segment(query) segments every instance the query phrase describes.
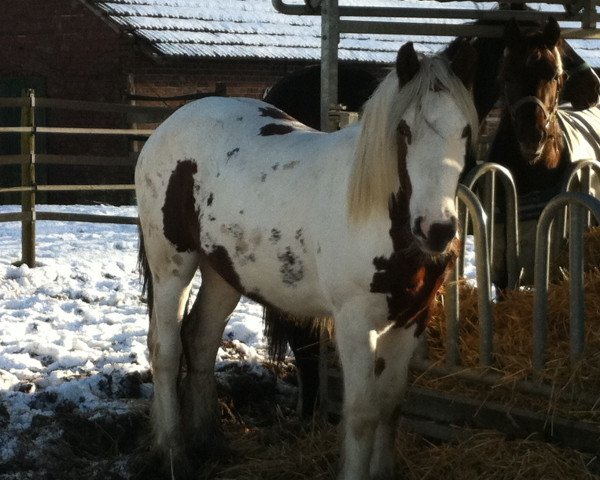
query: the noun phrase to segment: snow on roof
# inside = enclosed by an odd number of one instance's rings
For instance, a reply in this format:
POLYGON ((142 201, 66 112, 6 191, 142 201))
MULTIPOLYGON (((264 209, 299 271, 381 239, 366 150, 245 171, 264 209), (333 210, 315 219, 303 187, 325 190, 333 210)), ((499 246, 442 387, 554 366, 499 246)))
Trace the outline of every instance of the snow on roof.
MULTIPOLYGON (((270 0, 116 0, 109 1, 89 0, 95 7, 103 12, 122 29, 148 42, 159 55, 169 57, 224 58, 241 58, 320 61, 320 17, 287 15, 276 12, 270 0)), ((339 60, 381 63, 393 63, 399 45, 411 40, 419 51, 426 53, 436 52, 450 41, 449 37, 433 36, 362 34, 342 34, 339 46, 339 60)), ((410 7, 442 9, 447 8, 491 9, 497 5, 493 2, 440 2, 423 0, 340 0, 340 6, 361 6, 410 7)), ((569 41, 590 64, 600 68, 600 41, 569 41)), ((457 20, 428 19, 388 19, 394 21, 456 23, 465 21, 457 20)), ((543 5, 543 10, 563 8, 557 5, 543 5)), ((299 0, 287 0, 287 3, 304 4, 299 0)))

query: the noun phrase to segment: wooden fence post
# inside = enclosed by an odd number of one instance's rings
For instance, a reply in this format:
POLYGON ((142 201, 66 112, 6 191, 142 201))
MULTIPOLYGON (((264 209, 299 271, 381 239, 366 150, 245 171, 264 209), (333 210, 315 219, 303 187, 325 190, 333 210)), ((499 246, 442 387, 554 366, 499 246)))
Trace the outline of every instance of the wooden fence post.
POLYGON ((35 103, 35 90, 28 90, 23 94, 29 96, 30 101, 29 105, 22 108, 21 121, 21 126, 31 127, 31 131, 22 134, 21 139, 21 152, 29 156, 29 162, 21 164, 21 185, 24 187, 31 187, 30 191, 23 191, 21 195, 21 210, 25 215, 22 221, 21 244, 22 242, 22 257, 21 262, 33 268, 35 264, 36 202, 36 195, 35 188, 36 184, 35 171, 36 140, 35 103))

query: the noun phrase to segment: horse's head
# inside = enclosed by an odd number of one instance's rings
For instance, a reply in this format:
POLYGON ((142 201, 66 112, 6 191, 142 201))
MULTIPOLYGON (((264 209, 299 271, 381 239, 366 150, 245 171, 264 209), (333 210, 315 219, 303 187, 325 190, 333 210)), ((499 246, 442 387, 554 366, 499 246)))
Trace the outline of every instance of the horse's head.
POLYGON ((399 50, 396 65, 401 97, 408 95, 408 105, 403 111, 398 127, 400 195, 407 199, 410 227, 417 244, 425 253, 436 254, 444 252, 457 233, 457 216, 455 206, 456 189, 470 146, 472 135, 477 135, 477 116, 470 91, 475 70, 477 53, 467 40, 453 44, 441 57, 419 59, 411 42, 405 45, 399 50))
POLYGON ((504 91, 504 98, 522 156, 532 165, 540 159, 548 142, 555 138, 558 127, 556 115, 560 92, 564 82, 564 76, 560 48, 561 40, 559 24, 550 17, 543 28, 525 33, 521 31, 516 21, 512 20, 508 23, 504 34, 506 47, 500 76, 504 91))

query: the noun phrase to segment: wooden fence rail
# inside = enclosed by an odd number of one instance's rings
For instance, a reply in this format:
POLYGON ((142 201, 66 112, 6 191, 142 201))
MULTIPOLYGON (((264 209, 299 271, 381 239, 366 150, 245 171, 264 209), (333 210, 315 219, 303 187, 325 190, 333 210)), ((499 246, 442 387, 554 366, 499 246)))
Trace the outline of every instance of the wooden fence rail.
MULTIPOLYGON (((21 125, 0 126, 0 136, 7 134, 19 134, 21 138, 21 154, 0 155, 0 167, 18 164, 21 168, 21 181, 19 185, 0 188, 0 194, 21 193, 21 212, 6 213, 0 214, 0 222, 21 222, 22 247, 21 262, 31 267, 35 266, 35 246, 36 222, 40 220, 69 221, 122 224, 138 224, 137 217, 40 212, 36 211, 36 193, 41 192, 110 191, 134 191, 134 184, 82 185, 41 185, 36 182, 36 165, 78 165, 103 167, 114 166, 134 167, 139 152, 131 152, 125 156, 69 155, 37 153, 37 135, 116 136, 124 136, 132 140, 142 140, 152 134, 154 127, 170 115, 176 108, 168 106, 133 105, 45 98, 36 96, 34 90, 28 90, 22 97, 12 98, 0 98, 0 109, 21 109, 21 125), (39 125, 36 121, 36 112, 40 109, 48 109, 121 115, 124 123, 132 126, 128 128, 110 128, 51 126, 39 125), (134 124, 142 124, 146 128, 136 128, 134 124)), ((217 85, 216 91, 203 94, 194 94, 179 98, 162 98, 157 100, 165 102, 173 100, 179 103, 207 96, 226 95, 223 85, 217 85)))

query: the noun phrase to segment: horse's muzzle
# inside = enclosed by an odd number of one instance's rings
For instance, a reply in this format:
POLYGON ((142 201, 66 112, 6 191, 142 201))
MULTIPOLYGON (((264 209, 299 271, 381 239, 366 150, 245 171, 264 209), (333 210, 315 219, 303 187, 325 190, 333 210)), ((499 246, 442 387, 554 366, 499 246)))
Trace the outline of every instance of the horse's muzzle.
POLYGON ((423 231, 423 217, 418 217, 415 221, 413 227, 413 234, 417 240, 421 249, 425 252, 431 254, 440 254, 446 251, 450 243, 456 235, 458 222, 456 217, 452 216, 448 222, 438 223, 434 223, 430 225, 426 232, 423 231))
POLYGON ((534 165, 541 158, 543 151, 543 145, 540 146, 538 143, 529 144, 523 143, 519 143, 519 149, 522 157, 527 161, 529 165, 534 165))

